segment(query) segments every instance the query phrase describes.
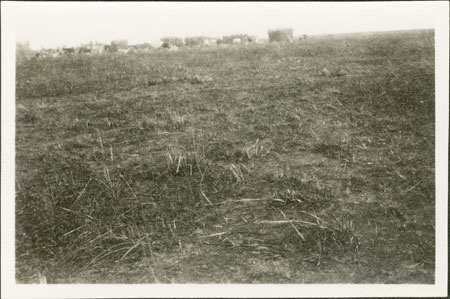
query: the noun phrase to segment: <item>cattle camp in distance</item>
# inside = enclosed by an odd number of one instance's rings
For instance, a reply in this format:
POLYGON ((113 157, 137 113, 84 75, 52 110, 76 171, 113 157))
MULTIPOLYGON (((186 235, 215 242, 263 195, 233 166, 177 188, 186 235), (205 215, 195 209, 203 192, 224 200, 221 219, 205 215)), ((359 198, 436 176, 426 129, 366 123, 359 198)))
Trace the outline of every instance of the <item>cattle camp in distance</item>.
MULTIPOLYGON (((287 29, 277 29, 269 30, 268 35, 268 39, 260 38, 246 34, 236 34, 225 36, 221 38, 199 36, 182 38, 178 37, 169 37, 161 38, 158 42, 129 45, 127 40, 115 40, 108 44, 93 42, 75 47, 63 47, 43 49, 39 51, 33 51, 29 50, 28 56, 39 58, 53 57, 54 58, 64 55, 89 54, 95 54, 118 53, 122 54, 133 53, 142 53, 149 52, 156 49, 165 49, 171 51, 175 51, 183 47, 219 46, 224 47, 228 45, 236 45, 256 43, 257 44, 262 44, 270 42, 284 42, 303 41, 307 41, 307 34, 295 37, 293 35, 293 30, 289 28, 287 29)), ((26 51, 27 45, 25 43, 17 45, 26 51)))

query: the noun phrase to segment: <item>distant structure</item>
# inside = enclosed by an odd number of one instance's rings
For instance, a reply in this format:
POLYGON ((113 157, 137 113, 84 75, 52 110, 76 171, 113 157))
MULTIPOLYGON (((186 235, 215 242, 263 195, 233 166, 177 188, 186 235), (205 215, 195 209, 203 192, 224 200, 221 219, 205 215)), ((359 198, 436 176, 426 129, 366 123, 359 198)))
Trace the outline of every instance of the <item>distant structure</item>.
POLYGON ((256 37, 254 36, 250 36, 247 34, 234 34, 232 35, 224 36, 220 42, 220 44, 243 44, 252 43, 256 41, 256 37), (240 42, 237 42, 239 38, 240 42))
POLYGON ((217 38, 207 38, 204 40, 204 44, 208 46, 213 46, 217 45, 217 38))
POLYGON ((272 42, 292 42, 293 40, 293 29, 291 28, 288 28, 284 29, 277 29, 269 30, 268 33, 269 41, 272 42))
POLYGON ((153 41, 155 42, 150 42, 149 44, 151 48, 156 48, 154 49, 161 48, 163 44, 163 42, 162 41, 153 41))
MULTIPOLYGON (((54 58, 66 56, 77 56, 104 55, 116 53, 119 54, 128 54, 150 52, 156 49, 163 49, 172 51, 176 51, 184 47, 191 47, 196 48, 220 46, 225 47, 232 45, 245 45, 255 43, 261 44, 269 42, 293 42, 293 29, 275 29, 268 31, 269 39, 262 39, 252 35, 246 34, 235 34, 224 36, 221 38, 205 36, 196 36, 183 38, 171 36, 162 38, 156 42, 151 42, 129 45, 127 40, 114 40, 107 44, 89 41, 91 42, 72 47, 61 47, 54 49, 42 49, 39 51, 30 50, 29 43, 17 43, 17 56, 19 59, 42 58, 54 58)), ((306 40, 306 33, 302 36, 296 37, 296 40, 306 40)))
POLYGON ((91 49, 91 53, 95 53, 102 54, 104 52, 105 48, 105 46, 101 44, 96 44, 92 45, 91 49))
POLYGON ((194 37, 187 37, 184 39, 185 45, 190 47, 195 46, 193 47, 200 46, 210 46, 217 45, 217 38, 211 37, 200 36, 196 36, 194 37))
POLYGON ((120 54, 125 54, 129 53, 129 49, 127 48, 118 48, 116 52, 120 54))

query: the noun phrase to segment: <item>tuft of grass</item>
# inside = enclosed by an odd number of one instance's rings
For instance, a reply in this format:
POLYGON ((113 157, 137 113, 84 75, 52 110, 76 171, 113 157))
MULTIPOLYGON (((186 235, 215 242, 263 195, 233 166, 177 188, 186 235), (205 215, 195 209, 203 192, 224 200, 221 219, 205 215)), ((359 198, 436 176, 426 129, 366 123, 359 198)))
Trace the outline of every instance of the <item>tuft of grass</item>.
POLYGON ((244 176, 242 170, 242 168, 240 164, 234 164, 232 162, 229 166, 230 171, 232 176, 234 179, 236 183, 240 183, 244 181, 244 176))
POLYGON ((250 159, 253 157, 263 156, 268 154, 270 151, 270 147, 267 143, 263 143, 258 139, 253 143, 252 143, 245 145, 242 149, 243 153, 244 152, 248 159, 250 159))
POLYGON ((187 175, 191 176, 195 173, 199 172, 203 176, 206 169, 207 165, 206 161, 202 152, 194 151, 186 151, 182 149, 173 147, 168 150, 167 155, 167 166, 170 173, 176 175, 187 175))
POLYGON ((180 114, 179 112, 171 110, 168 110, 168 112, 169 122, 172 129, 176 130, 180 130, 185 126, 186 122, 186 117, 180 114))

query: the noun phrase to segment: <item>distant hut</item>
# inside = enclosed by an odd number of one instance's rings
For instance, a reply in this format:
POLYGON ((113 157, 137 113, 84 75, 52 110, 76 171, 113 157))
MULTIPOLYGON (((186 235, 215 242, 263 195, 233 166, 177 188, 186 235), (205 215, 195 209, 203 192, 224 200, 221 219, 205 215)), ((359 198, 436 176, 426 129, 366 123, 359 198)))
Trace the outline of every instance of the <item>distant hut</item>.
POLYGON ((234 38, 232 41, 232 44, 241 44, 242 42, 241 38, 237 37, 238 38, 234 38))
POLYGON ((93 46, 92 44, 91 51, 92 53, 96 53, 100 54, 104 52, 105 48, 105 46, 101 44, 94 44, 93 46))
POLYGON ((244 44, 254 42, 253 37, 252 37, 247 34, 232 34, 234 35, 224 36, 220 42, 218 40, 217 44, 244 44))
POLYGON ((205 44, 212 46, 218 45, 217 44, 218 39, 216 38, 211 38, 206 40, 205 39, 205 44))
POLYGON ((293 30, 292 28, 289 28, 285 29, 279 29, 269 30, 268 33, 269 41, 272 42, 292 42, 293 40, 293 30))
POLYGON ((149 43, 151 48, 156 48, 154 49, 161 48, 164 43, 161 41, 153 41, 155 42, 151 42, 149 43))

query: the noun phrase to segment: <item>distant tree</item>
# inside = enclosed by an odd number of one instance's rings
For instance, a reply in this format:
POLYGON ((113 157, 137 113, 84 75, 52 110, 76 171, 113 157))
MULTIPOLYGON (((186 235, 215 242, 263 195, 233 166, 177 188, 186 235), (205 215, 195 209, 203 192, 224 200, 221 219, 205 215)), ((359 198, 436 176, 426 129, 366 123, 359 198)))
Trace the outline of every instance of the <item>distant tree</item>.
POLYGON ((118 48, 117 44, 114 44, 116 43, 111 42, 110 46, 107 48, 109 52, 113 53, 117 52, 119 48, 118 48))
POLYGON ((185 38, 185 45, 188 46, 195 46, 204 45, 205 43, 205 37, 201 37, 200 36, 196 37, 189 37, 185 38))
POLYGON ((115 40, 111 42, 111 46, 110 51, 112 52, 116 52, 120 49, 127 49, 128 47, 128 41, 126 40, 115 40))
POLYGON ((278 29, 270 30, 268 31, 269 41, 272 42, 292 42, 293 40, 293 29, 291 28, 287 28, 289 29, 278 29))
POLYGON ((160 39, 162 43, 163 43, 161 47, 165 48, 169 48, 174 46, 179 47, 180 47, 184 46, 184 42, 182 38, 174 37, 165 37, 160 39))

